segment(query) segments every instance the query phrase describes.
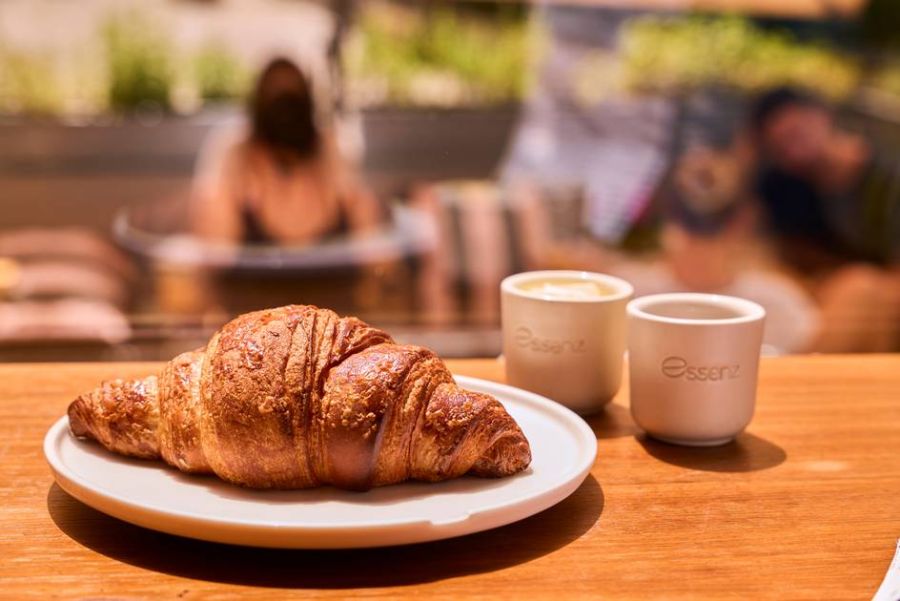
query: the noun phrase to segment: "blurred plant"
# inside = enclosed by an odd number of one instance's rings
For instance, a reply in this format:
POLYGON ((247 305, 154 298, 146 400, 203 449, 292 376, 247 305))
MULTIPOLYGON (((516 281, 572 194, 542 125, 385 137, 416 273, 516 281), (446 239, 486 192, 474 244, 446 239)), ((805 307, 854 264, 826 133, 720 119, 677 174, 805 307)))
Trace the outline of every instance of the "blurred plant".
POLYGON ((0 50, 0 111, 11 113, 21 113, 35 115, 57 114, 61 106, 61 96, 56 80, 52 61, 49 57, 6 50, 0 50))
POLYGON ((860 106, 865 110, 872 111, 883 118, 887 118, 896 121, 900 120, 900 61, 896 58, 886 58, 870 64, 867 71, 863 89, 860 94, 860 106))
POLYGON ((142 110, 167 110, 170 106, 170 93, 173 77, 168 40, 140 15, 134 13, 112 16, 103 28, 109 81, 109 107, 115 111, 127 113, 142 110))
POLYGON ((249 77, 239 60, 227 47, 219 43, 211 42, 201 49, 194 58, 194 71, 193 75, 200 97, 204 100, 217 102, 231 100, 242 97, 248 90, 249 77))
POLYGON ((363 103, 390 102, 400 104, 455 105, 464 104, 497 104, 519 100, 527 89, 529 22, 520 12, 466 13, 442 7, 419 11, 379 2, 369 4, 362 14, 356 38, 348 50, 346 66, 351 94, 355 90, 363 103))
POLYGON ((724 85, 751 92, 778 85, 790 85, 808 89, 834 100, 845 99, 857 88, 860 77, 860 65, 855 58, 822 44, 800 43, 787 33, 766 31, 739 17, 682 17, 668 18, 653 16, 636 18, 626 26, 623 36, 624 77, 628 88, 639 91, 676 92, 713 84, 724 85))
POLYGON ((239 59, 223 44, 211 42, 195 51, 174 47, 163 30, 143 13, 118 11, 101 21, 97 42, 65 50, 27 51, 0 46, 0 113, 50 115, 63 117, 71 122, 83 121, 110 110, 122 113, 148 112, 157 114, 172 110, 188 114, 201 107, 204 101, 228 101, 241 97, 248 89, 249 77, 239 59))
POLYGON ((900 62, 896 61, 886 63, 873 73, 870 79, 867 83, 872 87, 889 94, 900 96, 900 62))

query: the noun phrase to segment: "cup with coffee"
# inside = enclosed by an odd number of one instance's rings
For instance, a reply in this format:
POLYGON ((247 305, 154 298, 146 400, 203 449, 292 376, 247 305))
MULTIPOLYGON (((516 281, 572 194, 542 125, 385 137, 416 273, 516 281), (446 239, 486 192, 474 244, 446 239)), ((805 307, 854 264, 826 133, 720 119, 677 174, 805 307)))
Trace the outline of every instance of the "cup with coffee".
POLYGON ((620 388, 626 337, 626 306, 633 293, 632 286, 623 280, 608 275, 579 271, 532 271, 507 277, 501 284, 503 347, 506 364, 507 381, 511 384, 546 396, 582 414, 593 413, 603 408, 620 388))
POLYGON ((754 412, 758 367, 762 341, 765 310, 759 305, 748 300, 721 295, 694 293, 675 293, 639 297, 628 304, 630 396, 631 412, 636 423, 650 436, 671 443, 692 446, 714 446, 729 442, 749 425, 754 412))

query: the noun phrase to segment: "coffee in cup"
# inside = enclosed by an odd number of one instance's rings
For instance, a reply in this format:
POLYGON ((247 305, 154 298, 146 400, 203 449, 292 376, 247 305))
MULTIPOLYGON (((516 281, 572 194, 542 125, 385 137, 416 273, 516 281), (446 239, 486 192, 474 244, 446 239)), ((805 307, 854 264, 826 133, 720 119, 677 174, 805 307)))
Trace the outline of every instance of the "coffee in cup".
POLYGON ((620 387, 623 358, 626 340, 626 318, 625 307, 633 292, 632 286, 623 280, 602 274, 578 271, 537 271, 517 274, 506 278, 501 285, 503 341, 507 380, 511 384, 551 398, 582 414, 596 412, 611 400, 620 387))
POLYGON ((631 301, 628 306, 630 395, 631 411, 635 422, 652 437, 671 443, 692 446, 713 446, 729 442, 750 423, 754 411, 758 368, 765 312, 761 306, 748 300, 720 295, 692 293, 648 295, 631 301))

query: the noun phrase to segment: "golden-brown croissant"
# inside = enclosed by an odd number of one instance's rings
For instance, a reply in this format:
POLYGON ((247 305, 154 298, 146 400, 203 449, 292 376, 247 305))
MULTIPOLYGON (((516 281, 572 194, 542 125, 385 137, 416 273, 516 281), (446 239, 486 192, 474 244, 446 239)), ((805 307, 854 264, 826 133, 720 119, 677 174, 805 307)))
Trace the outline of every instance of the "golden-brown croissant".
POLYGON ((518 425, 494 397, 458 388, 440 358, 425 348, 395 344, 387 334, 354 318, 341 318, 331 311, 308 306, 289 306, 241 315, 214 335, 205 350, 183 353, 167 364, 159 375, 131 381, 113 380, 76 399, 67 409, 73 434, 93 438, 111 451, 136 457, 159 458, 185 472, 214 473, 222 479, 248 487, 292 489, 326 485, 361 490, 408 480, 438 481, 469 474, 488 477, 508 476, 526 468, 531 461, 530 446, 518 425))

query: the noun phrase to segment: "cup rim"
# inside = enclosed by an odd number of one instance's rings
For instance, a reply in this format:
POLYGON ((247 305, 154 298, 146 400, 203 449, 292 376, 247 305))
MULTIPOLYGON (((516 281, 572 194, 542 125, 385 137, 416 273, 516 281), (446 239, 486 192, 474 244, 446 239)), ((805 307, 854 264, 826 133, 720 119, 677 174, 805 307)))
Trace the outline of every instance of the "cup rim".
POLYGON ((627 307, 627 312, 630 317, 661 323, 687 325, 711 326, 750 323, 764 319, 766 312, 762 306, 755 302, 739 297, 718 294, 702 293, 665 293, 643 296, 630 301, 627 307), (647 307, 653 304, 663 302, 689 302, 727 308, 742 314, 736 317, 718 319, 714 318, 680 318, 663 316, 649 312, 647 307))
POLYGON ((630 298, 634 291, 630 283, 618 277, 600 273, 580 270, 540 270, 522 272, 508 276, 501 281, 501 291, 522 298, 553 303, 575 303, 582 304, 615 302, 630 298), (526 292, 516 287, 523 282, 543 278, 555 278, 570 278, 597 282, 613 288, 614 292, 610 294, 591 298, 562 298, 526 292))

